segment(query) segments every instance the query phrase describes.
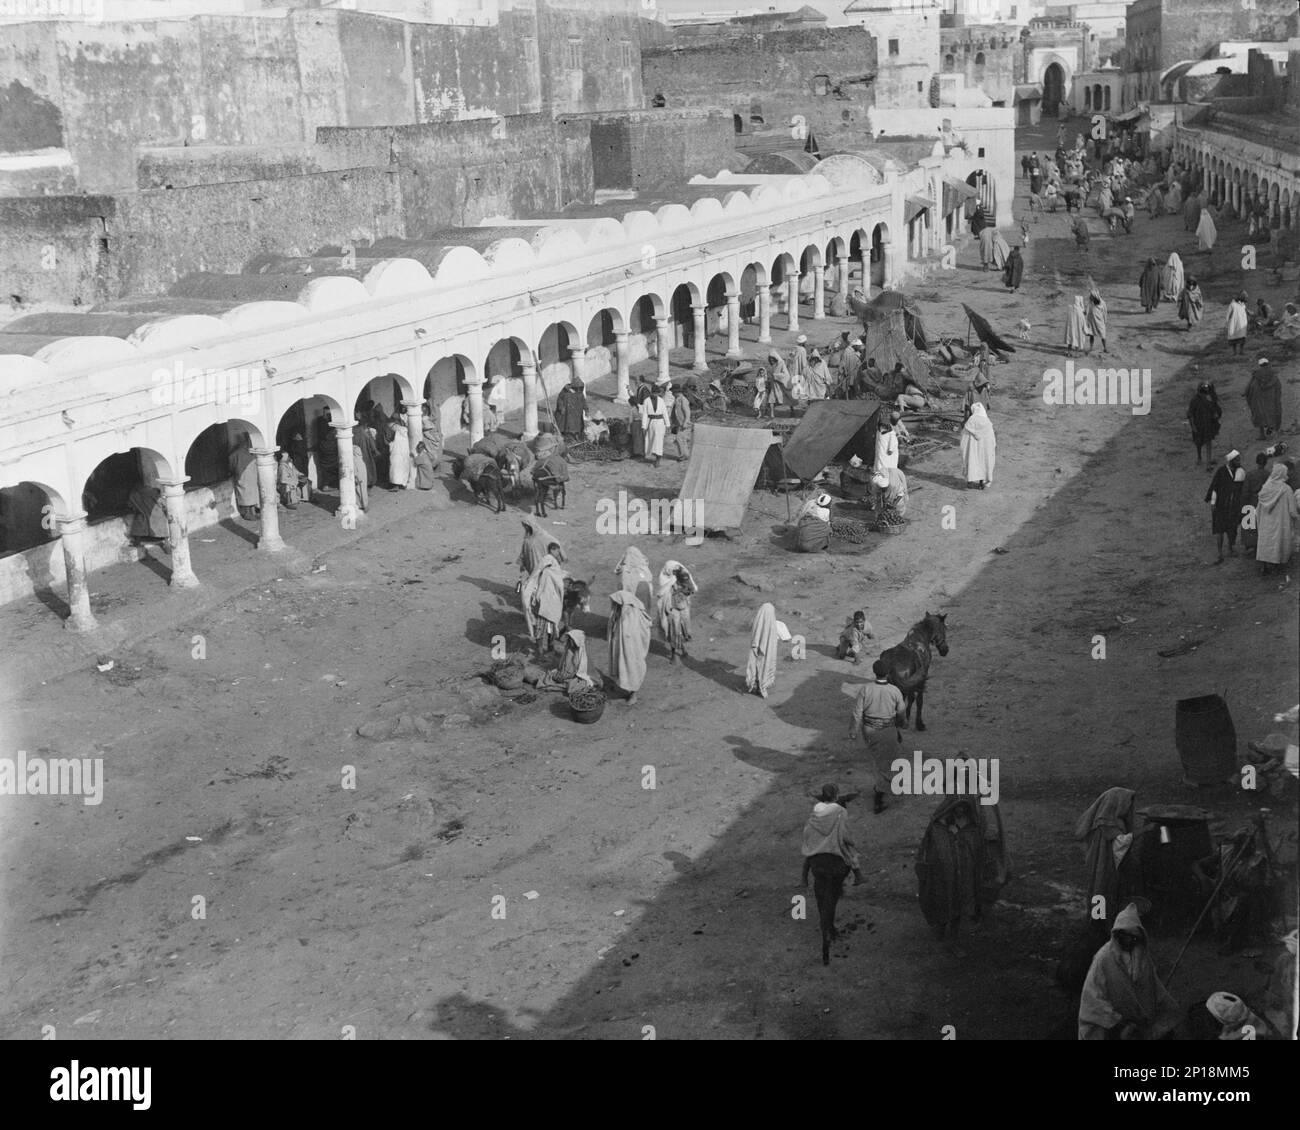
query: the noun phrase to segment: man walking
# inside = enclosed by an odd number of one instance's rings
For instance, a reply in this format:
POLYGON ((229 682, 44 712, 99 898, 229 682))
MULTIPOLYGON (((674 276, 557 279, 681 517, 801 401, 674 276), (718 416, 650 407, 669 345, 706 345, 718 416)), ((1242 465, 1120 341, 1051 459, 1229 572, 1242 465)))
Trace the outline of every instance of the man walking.
POLYGON ((901 691, 888 680, 888 665, 878 658, 873 665, 874 682, 863 686, 855 701, 849 735, 851 739, 861 734, 866 748, 868 767, 874 777, 874 813, 880 814, 886 807, 885 791, 892 763, 901 746, 901 728, 905 721, 905 700, 901 691))

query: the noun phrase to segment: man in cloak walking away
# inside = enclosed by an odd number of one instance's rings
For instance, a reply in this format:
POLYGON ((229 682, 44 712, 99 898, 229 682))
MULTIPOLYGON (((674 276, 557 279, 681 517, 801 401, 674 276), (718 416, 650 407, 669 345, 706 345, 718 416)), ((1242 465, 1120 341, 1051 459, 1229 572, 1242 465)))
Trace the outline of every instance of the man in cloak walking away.
POLYGON ((858 794, 847 794, 841 799, 835 784, 828 784, 823 787, 803 830, 802 853, 804 860, 801 885, 806 887, 814 856, 831 855, 842 861, 846 870, 852 870, 857 886, 865 882, 859 857, 848 834, 848 813, 844 806, 858 794))
POLYGON ((1196 448, 1196 460, 1198 467, 1201 463, 1201 454, 1204 447, 1207 467, 1212 464, 1212 442, 1219 432, 1222 410, 1213 384, 1209 382, 1201 382, 1188 406, 1187 416, 1191 429, 1193 442, 1196 448))
POLYGON ((978 233, 980 252, 980 257, 983 271, 987 272, 994 265, 997 230, 991 226, 983 226, 978 233))
POLYGON ((1148 314, 1159 305, 1161 298, 1161 286, 1162 278, 1160 269, 1154 257, 1149 257, 1138 281, 1140 299, 1144 312, 1148 314))
POLYGON ((1204 500, 1211 505, 1212 531, 1216 538, 1218 556, 1215 564, 1222 564, 1224 557, 1223 546, 1226 535, 1229 556, 1235 556, 1235 545, 1241 517, 1241 494, 1245 476, 1239 452, 1235 450, 1228 453, 1224 463, 1215 473, 1204 500))
POLYGON ((967 487, 983 490, 991 482, 996 458, 996 440, 992 424, 982 403, 976 402, 971 405, 971 414, 964 423, 961 436, 960 447, 967 487))
POLYGON ((754 620, 746 667, 746 687, 748 692, 757 694, 765 700, 768 696, 768 692, 775 682, 779 643, 791 641, 792 636, 785 624, 777 620, 773 604, 769 602, 761 605, 754 620))
POLYGON ((1130 903, 1117 915, 1109 940, 1095 955, 1085 981, 1080 1004, 1078 1034, 1080 1040, 1158 1040, 1170 1033, 1181 1019, 1181 1008, 1157 976, 1147 937, 1136 904, 1130 903))
POLYGON ((1161 298, 1166 301, 1178 301, 1181 295, 1184 284, 1184 271, 1181 259, 1177 252, 1172 252, 1161 274, 1161 298))
POLYGON ((1112 787, 1103 792, 1082 815, 1076 825, 1075 838, 1086 841, 1086 912, 1091 922, 1104 923, 1111 921, 1122 901, 1138 894, 1137 866, 1130 853, 1133 842, 1133 815, 1136 793, 1125 787, 1112 787))
POLYGON ((1226 336, 1234 355, 1243 355, 1248 326, 1247 295, 1240 291, 1237 296, 1229 303, 1225 327, 1226 336))
POLYGON ((1087 352, 1091 353, 1095 339, 1100 338, 1102 356, 1107 353, 1107 306, 1096 285, 1091 284, 1085 311, 1085 327, 1088 338, 1087 352))
POLYGON ((235 500, 241 519, 252 520, 260 515, 260 499, 257 476, 256 458, 252 451, 252 442, 250 433, 245 433, 230 455, 229 464, 234 483, 234 492, 235 500))
POLYGON ((1300 506, 1297 502, 1295 491, 1288 484, 1288 468, 1284 462, 1275 462, 1258 496, 1256 560, 1259 564, 1261 574, 1283 571, 1291 557, 1296 523, 1300 518, 1300 506))
POLYGON ((947 941, 954 955, 960 958, 967 955, 957 945, 962 918, 975 925, 982 917, 982 886, 985 869, 985 830, 977 799, 964 795, 948 796, 941 802, 926 828, 915 862, 922 913, 940 941, 947 941))
POLYGON ((585 387, 580 377, 575 372, 567 386, 560 391, 555 402, 555 420, 557 428, 565 440, 570 443, 575 443, 584 439, 586 406, 585 395, 585 387))
POLYGON ((691 640, 690 599, 699 589, 686 567, 677 561, 669 560, 664 565, 657 579, 655 609, 661 630, 670 648, 670 664, 677 665, 678 655, 687 656, 686 643, 691 640))
POLYGON ((891 779, 892 763, 901 750, 901 728, 905 723, 905 699, 902 692, 890 682, 888 665, 880 658, 873 663, 874 682, 863 686, 855 699, 849 734, 850 741, 861 735, 865 748, 867 768, 873 778, 874 814, 880 814, 886 807, 886 787, 891 779))
POLYGON ((1243 395, 1250 409, 1252 422, 1257 429, 1261 440, 1270 438, 1280 428, 1282 416, 1281 386, 1279 378, 1272 370, 1268 359, 1261 357, 1243 395))
POLYGON ((625 590, 610 594, 611 610, 607 632, 609 644, 609 672, 612 679, 626 695, 628 706, 636 704, 638 692, 646 675, 647 658, 651 641, 651 620, 643 604, 632 592, 625 590))
POLYGON ((1021 285, 1024 265, 1020 247, 1018 246, 1010 250, 1003 272, 1003 283, 1012 293, 1016 293, 1021 285))
POLYGON ((1178 317, 1187 323, 1186 328, 1189 332, 1193 324, 1199 324, 1203 316, 1204 301, 1202 292, 1195 277, 1188 276, 1183 291, 1179 296, 1178 305, 1178 317))
POLYGON ((1066 356, 1073 357, 1076 351, 1081 354, 1085 348, 1086 328, 1086 318, 1082 295, 1075 295, 1071 304, 1067 310, 1067 322, 1064 341, 1066 356))

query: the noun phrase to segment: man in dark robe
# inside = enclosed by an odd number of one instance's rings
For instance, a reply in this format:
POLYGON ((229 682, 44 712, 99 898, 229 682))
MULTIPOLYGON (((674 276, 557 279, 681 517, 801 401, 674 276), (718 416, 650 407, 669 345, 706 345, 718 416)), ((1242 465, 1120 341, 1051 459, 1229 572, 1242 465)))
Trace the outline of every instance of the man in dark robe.
POLYGON ((1011 250, 1003 270, 1003 277, 1004 285, 1014 293, 1018 291, 1021 284, 1024 266, 1020 248, 1016 247, 1011 250))
POLYGON ((982 819, 977 798, 953 794, 942 801, 927 827, 916 860, 919 894, 923 914, 939 938, 950 942, 957 956, 965 956, 956 946, 961 919, 977 924, 981 919, 986 846, 982 819))
MULTIPOLYGON (((376 465, 377 450, 374 437, 364 418, 358 415, 353 428, 353 448, 360 451, 365 471, 367 489, 373 487, 377 482, 376 465)), ((354 474, 359 477, 361 471, 354 466, 354 474)))
POLYGON ((1212 461, 1212 442, 1219 432, 1222 410, 1213 384, 1209 382, 1201 382, 1189 404, 1187 415, 1191 428, 1193 441, 1196 448, 1196 459, 1198 466, 1201 462, 1201 450, 1205 449, 1207 467, 1212 461))
POLYGON ((318 471, 318 486, 323 489, 337 489, 339 485, 340 467, 337 434, 332 424, 332 415, 327 408, 318 422, 315 430, 316 440, 315 453, 318 471))
POLYGON ((1215 564, 1221 564, 1224 559, 1223 546, 1226 536, 1229 555, 1235 555, 1235 545, 1241 517, 1241 496, 1245 475, 1238 452, 1234 450, 1228 454, 1223 465, 1219 467, 1211 481, 1205 500, 1212 508, 1212 531, 1216 537, 1218 556, 1215 564))
MULTIPOLYGON (((1246 474, 1241 486, 1240 502, 1244 517, 1248 508, 1253 514, 1258 511, 1259 493, 1264 484, 1268 480, 1271 468, 1269 456, 1261 451, 1255 458, 1256 466, 1246 474)), ((1243 548, 1252 554, 1257 544, 1257 529, 1254 519, 1248 523, 1243 521, 1242 532, 1243 548)))
POLYGON ((1267 439, 1280 428, 1282 416, 1281 386, 1267 359, 1260 359, 1244 394, 1249 406, 1253 424, 1258 428, 1260 439, 1267 439))
POLYGON ((169 536, 169 527, 161 490, 157 487, 138 484, 130 493, 128 501, 133 513, 130 531, 131 538, 136 541, 155 541, 167 543, 169 536))
POLYGON ((1161 271, 1154 257, 1149 257, 1139 280, 1140 297, 1144 312, 1149 313, 1160 304, 1161 279, 1161 271))
POLYGON ((584 438, 586 404, 584 386, 580 378, 575 374, 568 385, 560 391, 555 402, 555 419, 557 428, 566 441, 577 442, 584 438))

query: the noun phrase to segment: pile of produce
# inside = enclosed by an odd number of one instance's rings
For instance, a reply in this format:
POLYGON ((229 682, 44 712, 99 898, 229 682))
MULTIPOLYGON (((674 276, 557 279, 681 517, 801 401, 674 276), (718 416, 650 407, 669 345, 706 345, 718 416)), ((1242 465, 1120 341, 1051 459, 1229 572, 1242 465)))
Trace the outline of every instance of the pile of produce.
POLYGON ((860 544, 868 541, 869 527, 863 523, 849 519, 845 519, 832 517, 830 524, 832 533, 839 540, 860 544))
POLYGON ((598 688, 585 686, 568 696, 569 705, 576 711, 593 711, 604 705, 606 701, 606 697, 603 691, 598 688))

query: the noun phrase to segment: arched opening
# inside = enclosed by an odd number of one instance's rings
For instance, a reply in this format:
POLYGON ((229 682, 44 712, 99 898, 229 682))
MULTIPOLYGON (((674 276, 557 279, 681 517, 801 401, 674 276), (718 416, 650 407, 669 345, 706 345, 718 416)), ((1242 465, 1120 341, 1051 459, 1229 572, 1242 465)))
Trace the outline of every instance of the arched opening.
POLYGON ((728 330, 727 292, 734 291, 734 282, 729 273, 719 273, 710 279, 706 288, 705 299, 706 312, 705 317, 705 334, 726 334, 728 330))
MULTIPOLYGON (((337 437, 332 424, 345 422, 328 397, 312 396, 297 401, 284 412, 277 427, 276 446, 288 453, 291 461, 300 474, 307 475, 312 487, 335 491, 338 486, 339 467, 337 437)), ((187 455, 187 475, 190 464, 187 455)))
POLYGON ((665 96, 661 93, 656 93, 651 100, 651 108, 658 109, 666 108, 667 102, 665 96))
POLYGON ((100 462, 86 479, 80 502, 92 526, 116 520, 125 521, 127 536, 134 540, 160 542, 169 536, 160 480, 170 478, 170 464, 158 452, 142 448, 132 448, 128 451, 115 453, 100 462))
POLYGON ((1091 111, 1093 104, 1093 92, 1095 88, 1091 87, 1084 87, 1085 97, 1085 111, 1091 111))
POLYGON ((742 325, 751 324, 758 320, 758 297, 760 290, 766 285, 766 270, 761 264, 752 263, 745 266, 742 272, 739 285, 740 301, 740 317, 742 325))
POLYGON ((744 130, 744 118, 739 114, 733 114, 733 125, 734 133, 738 135, 743 134, 744 130))
POLYGON ((986 64, 986 58, 984 52, 978 52, 975 57, 975 64, 976 68, 983 68, 986 64))
POLYGON ((1064 85, 1064 70, 1059 63, 1053 62, 1044 70, 1043 83, 1042 110, 1044 115, 1054 117, 1058 116, 1059 106, 1063 97, 1064 85))
POLYGON ((978 195, 978 201, 980 205, 991 219, 996 216, 996 193, 993 179, 983 169, 974 171, 967 176, 966 183, 975 189, 978 195))
POLYGON ((887 225, 881 223, 874 226, 871 234, 870 255, 870 276, 872 285, 878 288, 884 286, 887 280, 887 274, 886 249, 889 243, 889 234, 887 225))
POLYGON ((599 311, 590 319, 585 338, 587 350, 584 379, 588 381, 614 371, 617 365, 617 351, 616 334, 623 332, 625 325, 621 312, 612 306, 599 311))
POLYGON ((800 256, 799 267, 801 276, 799 293, 801 302, 813 302, 816 283, 816 277, 814 269, 822 266, 823 262, 821 249, 815 245, 809 245, 804 248, 800 256))
POLYGON ((438 359, 427 372, 422 389, 422 398, 436 414, 444 435, 456 433, 462 426, 461 419, 463 399, 468 392, 467 378, 478 377, 478 370, 469 357, 461 354, 452 354, 438 359))
POLYGON ((952 54, 946 54, 943 60, 943 64, 942 68, 945 73, 949 73, 955 71, 955 56, 952 54))
POLYGON ((537 368, 542 387, 539 395, 546 396, 557 393, 576 375, 585 379, 585 375, 581 370, 581 361, 585 348, 585 339, 574 325, 568 322, 557 322, 546 327, 539 341, 537 351, 537 368))
MULTIPOLYGON (((796 270, 795 261, 790 253, 783 253, 774 260, 770 271, 773 313, 782 313, 786 316, 788 329, 791 313, 788 280, 796 270)), ((797 307, 794 312, 797 318, 797 307)))
POLYGON ((1107 112, 1111 110, 1112 94, 1111 86, 1107 85, 1103 91, 1103 100, 1104 104, 1103 109, 1107 112))
POLYGON ((66 513, 56 493, 36 483, 25 481, 10 487, 0 488, 0 558, 38 547, 56 539, 58 535, 57 516, 66 513))
POLYGON ((673 291, 670 301, 670 315, 673 326, 671 340, 674 348, 694 348, 695 343, 693 306, 698 300, 698 291, 692 284, 680 284, 673 291))

